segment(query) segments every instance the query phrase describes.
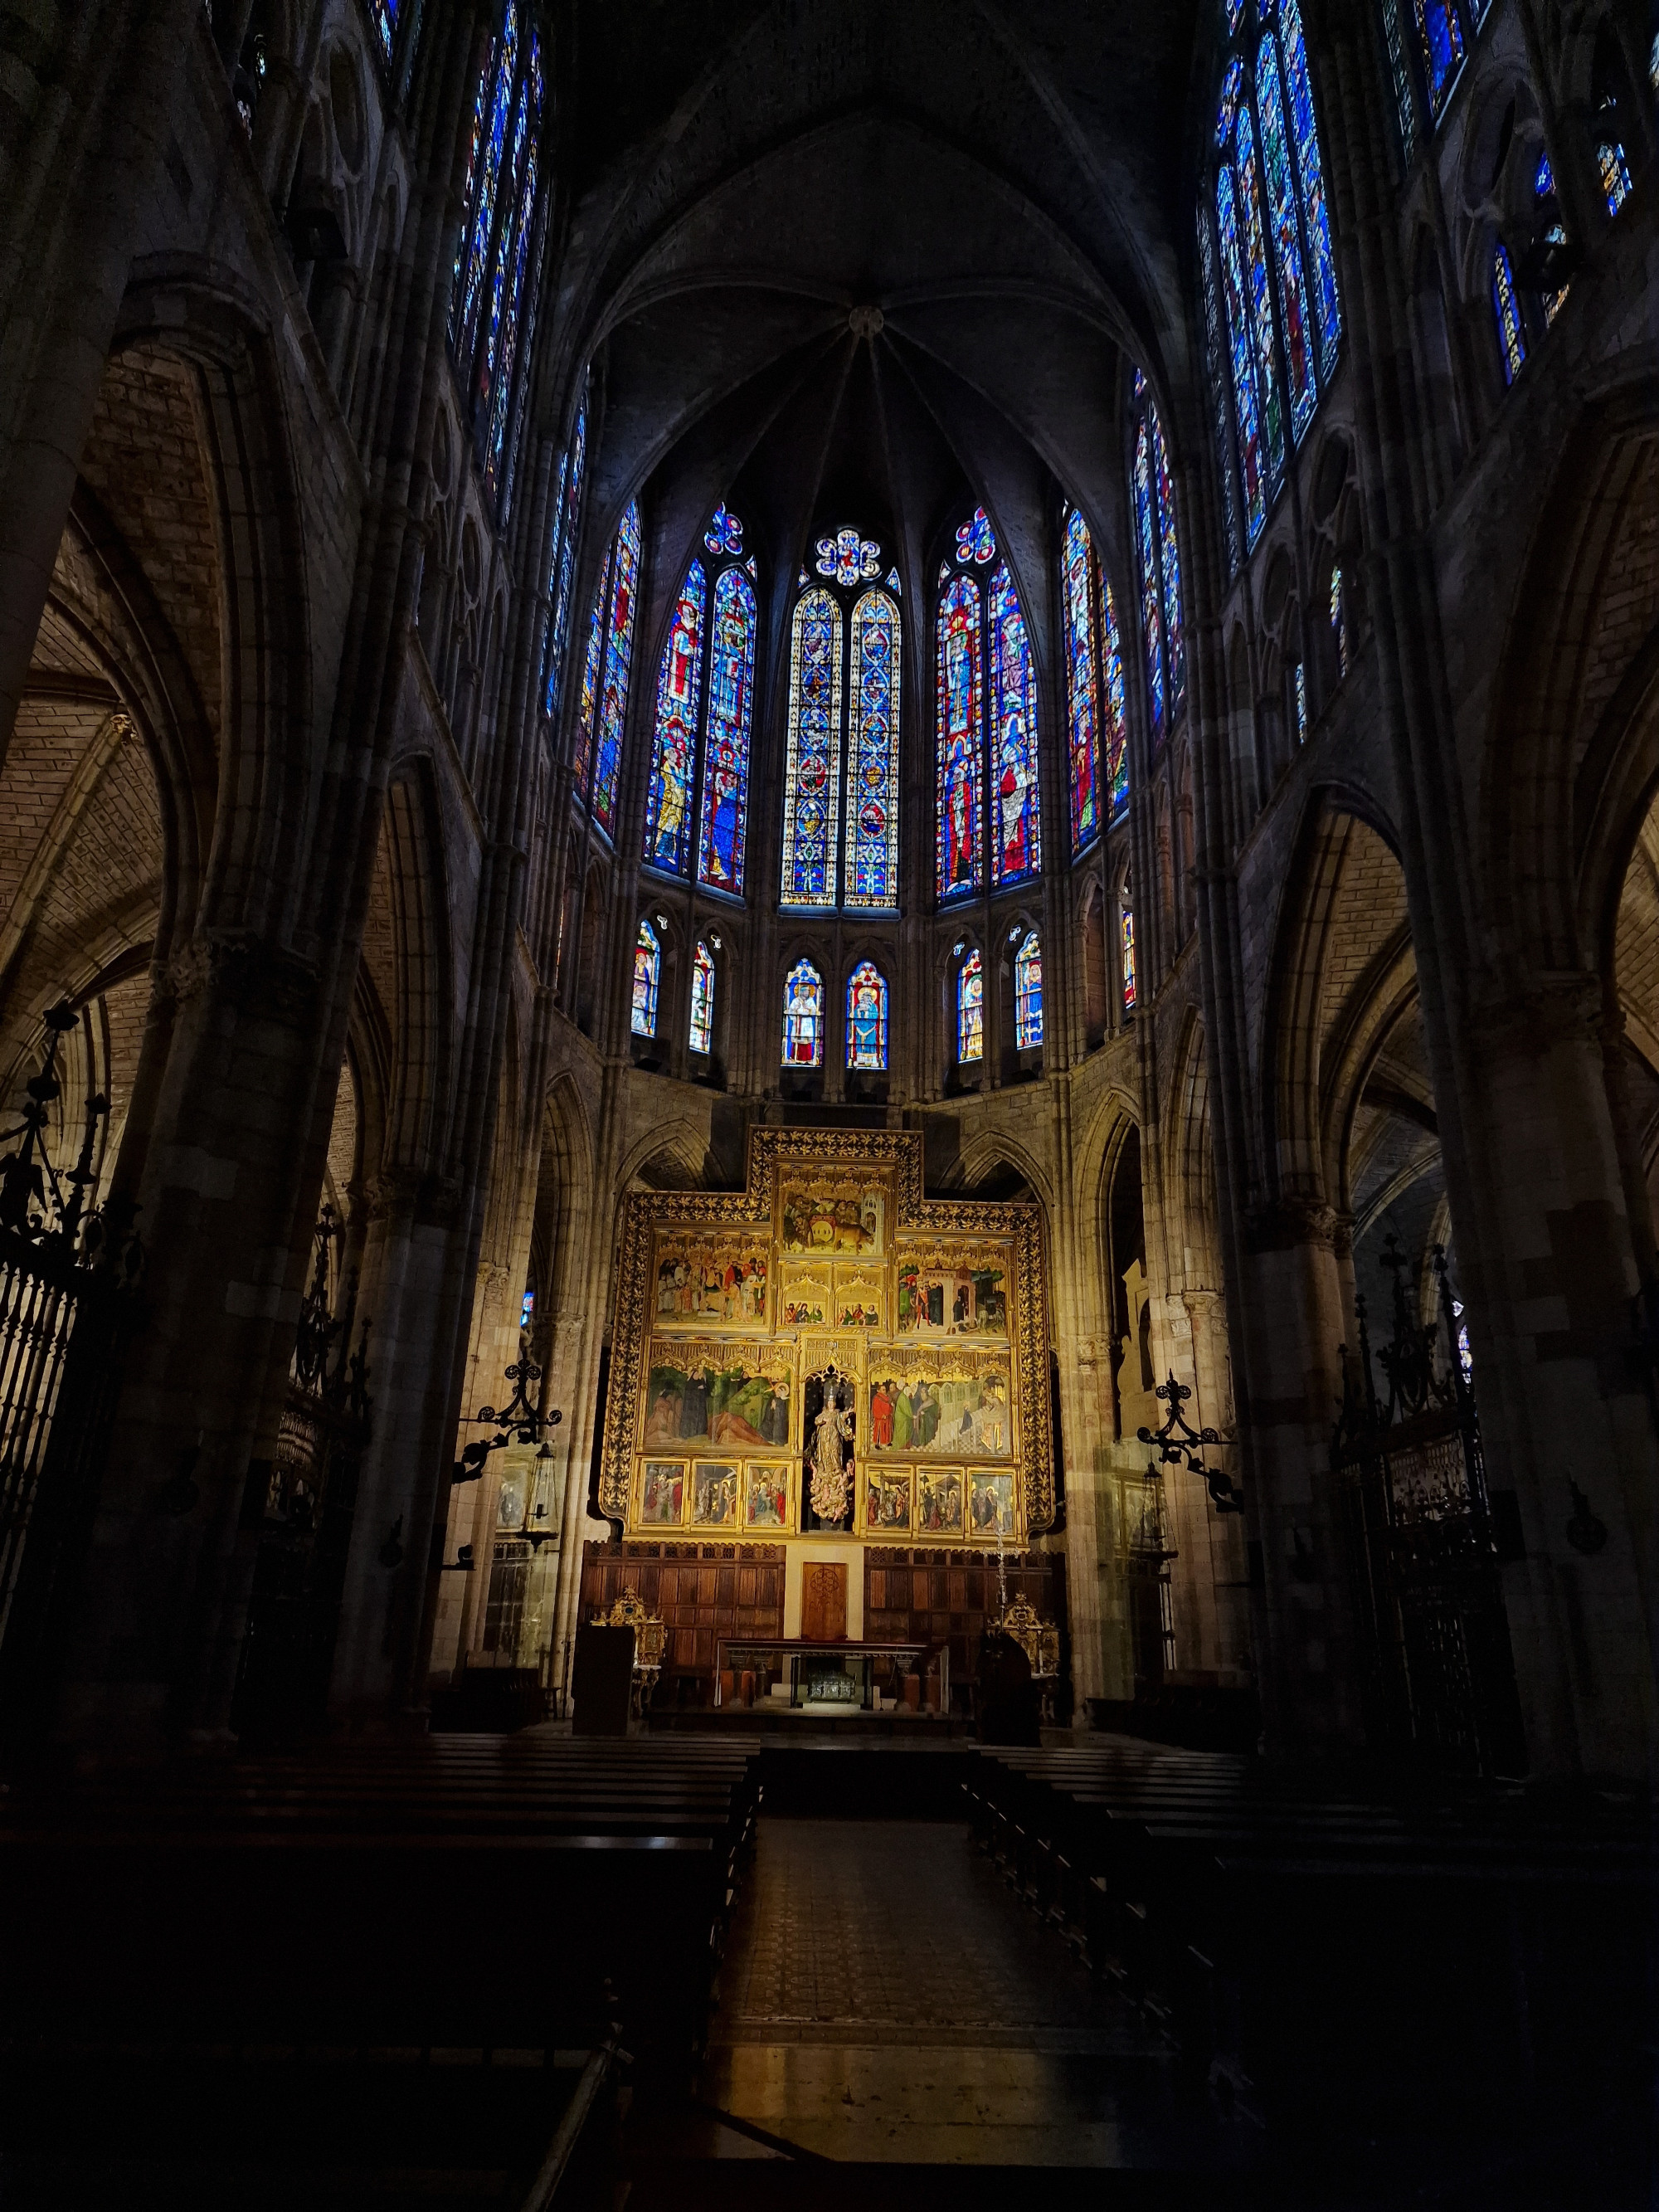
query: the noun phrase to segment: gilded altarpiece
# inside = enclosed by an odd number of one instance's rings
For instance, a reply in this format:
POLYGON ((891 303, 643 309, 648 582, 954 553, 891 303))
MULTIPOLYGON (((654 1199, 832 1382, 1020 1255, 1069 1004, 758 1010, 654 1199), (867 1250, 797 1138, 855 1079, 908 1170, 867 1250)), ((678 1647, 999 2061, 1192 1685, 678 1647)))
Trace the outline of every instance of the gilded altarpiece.
POLYGON ((1048 1318, 1041 1214, 1036 1205, 921 1197, 921 1139, 913 1133, 759 1129, 750 1134, 746 1189, 732 1194, 636 1193, 626 1204, 601 1483, 601 1505, 634 1535, 721 1529, 738 1537, 933 1538, 1016 1548, 1054 1522, 1048 1318))

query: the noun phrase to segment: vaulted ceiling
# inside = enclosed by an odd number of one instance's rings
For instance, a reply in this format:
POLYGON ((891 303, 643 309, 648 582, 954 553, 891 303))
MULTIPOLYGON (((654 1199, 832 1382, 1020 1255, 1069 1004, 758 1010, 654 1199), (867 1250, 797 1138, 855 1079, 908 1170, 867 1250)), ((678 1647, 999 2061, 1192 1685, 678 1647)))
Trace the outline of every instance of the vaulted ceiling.
POLYGON ((1079 500, 1108 547, 1122 542, 1116 406, 1127 358, 1144 362, 1159 389, 1187 390, 1194 373, 1181 299, 1191 203, 1184 149, 1207 101, 1206 65, 1193 59, 1200 0, 576 0, 562 52, 560 155, 571 214, 545 325, 556 337, 544 402, 560 406, 582 361, 601 364, 605 428, 592 475, 597 517, 608 523, 631 494, 647 487, 658 576, 677 574, 714 501, 729 497, 774 575, 793 579, 810 534, 825 521, 852 520, 882 538, 911 576, 971 496, 992 505, 1029 597, 1040 592, 1042 520, 1054 484, 1079 500))

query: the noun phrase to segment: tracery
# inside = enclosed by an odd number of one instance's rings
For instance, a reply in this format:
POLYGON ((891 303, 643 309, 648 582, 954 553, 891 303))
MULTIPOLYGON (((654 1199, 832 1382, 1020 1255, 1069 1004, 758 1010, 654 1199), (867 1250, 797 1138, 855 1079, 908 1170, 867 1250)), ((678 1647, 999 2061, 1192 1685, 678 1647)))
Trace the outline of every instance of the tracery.
POLYGON ((744 884, 750 735, 757 643, 757 602, 743 544, 743 522, 721 505, 703 535, 710 565, 694 556, 682 584, 659 673, 652 765, 647 787, 642 859, 647 866, 682 878, 690 872, 695 830, 698 880, 705 887, 741 896, 744 884), (709 574, 714 575, 711 622, 709 574))

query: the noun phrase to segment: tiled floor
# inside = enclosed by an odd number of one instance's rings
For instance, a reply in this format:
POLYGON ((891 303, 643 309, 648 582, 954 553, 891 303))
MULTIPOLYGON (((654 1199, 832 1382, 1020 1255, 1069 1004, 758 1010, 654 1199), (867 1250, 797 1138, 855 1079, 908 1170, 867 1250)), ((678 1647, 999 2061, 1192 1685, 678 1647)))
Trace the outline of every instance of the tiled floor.
POLYGON ((1169 2045, 1133 2007, 1097 1984, 1064 1946, 1013 1898, 959 1826, 923 1823, 766 1820, 729 1948, 701 2096, 760 2136, 834 2160, 1070 2166, 1229 2167, 1254 2149, 1239 2131, 1182 2104, 1169 2045))

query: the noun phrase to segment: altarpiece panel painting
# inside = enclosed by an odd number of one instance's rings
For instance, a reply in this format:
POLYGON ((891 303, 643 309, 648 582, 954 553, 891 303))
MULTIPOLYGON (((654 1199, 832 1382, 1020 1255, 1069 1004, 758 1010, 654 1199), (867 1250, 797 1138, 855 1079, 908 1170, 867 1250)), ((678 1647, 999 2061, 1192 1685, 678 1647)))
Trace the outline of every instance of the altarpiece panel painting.
POLYGON ((600 1505, 636 1531, 671 1528, 890 1540, 894 1535, 1018 1547, 1053 1523, 1054 1503, 1047 1291, 1041 1212, 1033 1203, 922 1199, 921 1139, 910 1133, 762 1128, 751 1132, 746 1188, 728 1194, 649 1192, 631 1195, 624 1215, 612 1369, 600 1478, 600 1505))

